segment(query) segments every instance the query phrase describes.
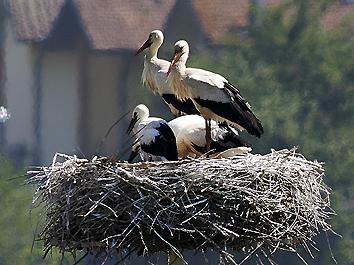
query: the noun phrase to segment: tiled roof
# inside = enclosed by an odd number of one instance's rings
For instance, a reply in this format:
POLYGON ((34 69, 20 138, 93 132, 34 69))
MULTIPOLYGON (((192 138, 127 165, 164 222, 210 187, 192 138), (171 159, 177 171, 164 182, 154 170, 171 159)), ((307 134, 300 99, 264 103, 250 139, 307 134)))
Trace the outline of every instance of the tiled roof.
POLYGON ((213 41, 217 40, 220 37, 230 28, 235 28, 246 27, 250 21, 248 21, 249 15, 249 0, 194 0, 192 4, 195 10, 205 34, 213 41))
POLYGON ((60 11, 66 1, 64 0, 8 0, 7 3, 9 7, 11 14, 15 24, 17 36, 22 40, 35 40, 37 41, 45 39, 49 34, 51 32, 57 18, 58 18, 60 11))
POLYGON ((75 0, 76 5, 80 15, 82 23, 91 41, 92 48, 103 50, 112 49, 136 49, 145 40, 149 32, 155 29, 163 29, 170 12, 175 4, 176 0, 157 0, 153 1, 137 0, 75 0))
MULTIPOLYGON (((154 29, 159 29, 163 30, 177 1, 191 1, 191 7, 199 22, 200 29, 210 41, 214 43, 230 29, 247 27, 249 23, 249 9, 251 0, 128 0, 13 0, 7 0, 18 38, 22 40, 39 41, 46 39, 50 34, 56 22, 65 3, 69 2, 74 4, 81 23, 90 41, 92 48, 100 50, 121 49, 136 49, 146 38, 147 33, 154 29)), ((321 19, 321 24, 328 29, 339 25, 348 14, 354 14, 354 5, 344 4, 338 1, 331 5, 321 19)), ((284 0, 258 0, 266 6, 277 6, 284 0)), ((178 14, 182 20, 184 14, 178 14)))
POLYGON ((269 7, 280 5, 282 3, 284 3, 284 0, 266 0, 266 6, 269 7))
POLYGON ((321 18, 320 22, 323 27, 328 29, 332 29, 344 22, 347 18, 354 17, 354 4, 347 4, 341 3, 338 1, 330 5, 321 18))
MULTIPOLYGON (((116 49, 134 49, 138 47, 150 31, 156 29, 163 29, 170 12, 175 4, 176 0, 156 0, 152 1, 140 0, 72 0, 75 5, 80 16, 80 20, 89 38, 91 46, 95 49, 103 50, 116 49)), ((20 40, 39 41, 46 39, 51 33, 56 21, 60 14, 61 9, 68 0, 7 0, 11 15, 15 25, 17 36, 20 40)))

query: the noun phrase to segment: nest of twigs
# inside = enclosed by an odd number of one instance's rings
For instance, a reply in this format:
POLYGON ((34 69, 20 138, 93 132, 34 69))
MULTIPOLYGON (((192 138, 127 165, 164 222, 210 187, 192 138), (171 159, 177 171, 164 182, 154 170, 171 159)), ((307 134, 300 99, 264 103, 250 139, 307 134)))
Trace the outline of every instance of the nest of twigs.
POLYGON ((96 158, 89 160, 60 154, 56 155, 51 166, 38 168, 28 172, 28 183, 38 186, 34 201, 34 207, 43 206, 46 217, 37 239, 43 241, 46 252, 56 246, 62 253, 83 250, 90 252, 102 252, 110 254, 135 251, 146 256, 159 251, 172 251, 179 255, 185 250, 199 250, 212 249, 218 251, 226 262, 235 262, 230 252, 242 250, 246 254, 258 252, 268 258, 278 249, 288 250, 296 252, 300 244, 310 251, 313 237, 323 230, 329 230, 330 226, 327 222, 333 212, 330 208, 330 190, 323 182, 324 170, 320 162, 308 160, 294 150, 273 151, 266 155, 257 155, 251 154, 225 159, 195 159, 176 162, 155 162, 130 164, 123 162, 114 162, 107 158, 96 158))

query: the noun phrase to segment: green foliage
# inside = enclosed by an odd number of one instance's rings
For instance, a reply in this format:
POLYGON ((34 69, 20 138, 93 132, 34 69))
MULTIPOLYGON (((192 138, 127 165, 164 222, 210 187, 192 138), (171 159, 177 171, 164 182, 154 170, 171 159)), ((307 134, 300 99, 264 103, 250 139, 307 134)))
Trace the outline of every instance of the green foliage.
MULTIPOLYGON (((335 209, 339 215, 332 220, 336 231, 343 235, 343 239, 335 240, 335 255, 340 264, 348 264, 354 261, 353 251, 354 214, 353 216, 354 202, 353 194, 354 186, 353 172, 354 166, 354 143, 353 139, 354 121, 354 42, 346 28, 334 31, 323 30, 319 23, 319 11, 328 6, 328 1, 320 2, 317 10, 308 5, 313 1, 294 1, 270 10, 258 10, 256 21, 249 31, 249 38, 245 41, 240 40, 235 43, 237 36, 229 36, 225 39, 234 41, 223 49, 217 49, 211 57, 209 50, 190 58, 190 64, 196 67, 201 67, 220 73, 240 87, 242 93, 251 104, 255 112, 262 122, 266 134, 259 140, 250 138, 256 151, 268 152, 270 148, 288 148, 299 146, 301 152, 311 159, 317 159, 326 163, 326 181, 334 190, 335 209), (289 17, 289 12, 296 13, 289 17)), ((320 256, 329 255, 327 249, 320 252, 320 256)))
POLYGON ((33 190, 23 185, 24 177, 21 177, 24 172, 19 172, 4 158, 0 156, 0 200, 1 204, 0 225, 2 229, 0 236, 0 264, 4 265, 11 264, 21 265, 58 264, 58 255, 55 254, 50 258, 44 261, 42 258, 43 253, 40 245, 35 244, 32 251, 31 248, 33 241, 33 233, 38 222, 38 211, 30 215, 30 206, 33 194, 33 190))

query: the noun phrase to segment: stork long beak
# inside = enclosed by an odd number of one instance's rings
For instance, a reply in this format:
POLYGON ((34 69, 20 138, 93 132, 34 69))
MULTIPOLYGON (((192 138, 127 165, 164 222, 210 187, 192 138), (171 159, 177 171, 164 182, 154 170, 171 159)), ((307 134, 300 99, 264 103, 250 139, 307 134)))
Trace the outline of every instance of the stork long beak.
POLYGON ((128 160, 128 164, 129 163, 133 162, 134 158, 139 154, 139 152, 135 150, 132 150, 132 151, 129 156, 128 160))
POLYGON ((171 61, 171 63, 167 72, 167 76, 169 75, 172 69, 175 64, 180 58, 182 54, 183 53, 179 53, 175 52, 171 61))
POLYGON ((134 54, 137 55, 147 48, 151 46, 153 42, 150 37, 145 41, 145 43, 137 50, 138 51, 134 54))
POLYGON ((135 144, 133 145, 131 153, 127 161, 130 163, 134 160, 135 157, 139 154, 140 148, 140 144, 136 143, 138 144, 135 144))
POLYGON ((138 154, 140 152, 137 150, 132 150, 130 155, 127 161, 129 162, 127 163, 131 163, 138 154))
POLYGON ((134 115, 131 120, 126 132, 128 134, 130 134, 133 129, 135 125, 138 121, 138 118, 136 114, 134 112, 134 115))

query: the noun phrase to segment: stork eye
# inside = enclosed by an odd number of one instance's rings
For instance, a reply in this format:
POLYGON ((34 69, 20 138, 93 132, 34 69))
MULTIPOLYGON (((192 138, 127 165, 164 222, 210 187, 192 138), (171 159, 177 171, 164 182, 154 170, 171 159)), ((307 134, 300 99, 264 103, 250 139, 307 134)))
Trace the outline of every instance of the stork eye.
POLYGON ((178 46, 177 46, 175 50, 176 53, 182 53, 182 49, 183 51, 182 47, 178 46))

